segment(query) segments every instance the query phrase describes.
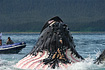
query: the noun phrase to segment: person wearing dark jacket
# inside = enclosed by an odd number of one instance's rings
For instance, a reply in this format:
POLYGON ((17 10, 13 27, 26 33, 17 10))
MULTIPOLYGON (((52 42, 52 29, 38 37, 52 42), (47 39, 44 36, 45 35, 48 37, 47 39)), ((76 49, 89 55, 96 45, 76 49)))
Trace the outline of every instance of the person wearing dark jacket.
POLYGON ((14 43, 9 36, 8 39, 6 43, 8 45, 9 44, 13 44, 14 43))

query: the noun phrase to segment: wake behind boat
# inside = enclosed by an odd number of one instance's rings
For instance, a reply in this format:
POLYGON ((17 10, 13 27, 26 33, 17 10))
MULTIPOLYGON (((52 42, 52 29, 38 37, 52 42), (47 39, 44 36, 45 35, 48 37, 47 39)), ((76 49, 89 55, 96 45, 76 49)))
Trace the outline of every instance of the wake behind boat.
POLYGON ((21 43, 17 43, 6 45, 4 45, 0 46, 0 54, 7 54, 11 53, 14 54, 19 53, 22 49, 26 47, 26 43, 24 42, 19 42, 21 43))

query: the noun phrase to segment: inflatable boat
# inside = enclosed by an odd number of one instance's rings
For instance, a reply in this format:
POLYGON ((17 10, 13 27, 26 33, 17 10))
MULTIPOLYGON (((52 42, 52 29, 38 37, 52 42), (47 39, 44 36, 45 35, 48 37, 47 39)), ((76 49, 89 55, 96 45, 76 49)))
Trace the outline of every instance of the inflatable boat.
POLYGON ((6 45, 4 45, 0 46, 0 54, 7 54, 11 53, 14 54, 19 53, 22 49, 26 47, 26 43, 24 42, 19 42, 21 43, 17 43, 6 45))

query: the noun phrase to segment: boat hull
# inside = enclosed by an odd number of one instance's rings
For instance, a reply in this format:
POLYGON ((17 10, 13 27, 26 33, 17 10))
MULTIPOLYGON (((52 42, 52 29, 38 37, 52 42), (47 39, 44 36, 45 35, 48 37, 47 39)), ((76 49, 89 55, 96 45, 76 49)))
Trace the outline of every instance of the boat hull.
POLYGON ((14 54, 19 53, 22 49, 26 47, 26 43, 16 43, 14 44, 8 45, 0 46, 0 54, 10 54, 10 53, 14 54))

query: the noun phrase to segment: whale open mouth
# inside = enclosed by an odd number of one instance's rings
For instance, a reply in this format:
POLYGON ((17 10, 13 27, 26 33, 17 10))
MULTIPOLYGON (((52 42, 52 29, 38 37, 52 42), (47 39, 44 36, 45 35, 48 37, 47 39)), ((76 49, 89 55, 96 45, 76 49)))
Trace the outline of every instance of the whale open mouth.
POLYGON ((79 55, 75 48, 75 46, 72 35, 69 33, 69 29, 67 25, 63 23, 63 21, 57 16, 49 20, 48 21, 43 27, 40 34, 38 41, 37 41, 35 46, 34 46, 29 54, 18 62, 16 65, 16 67, 24 69, 41 69, 54 68, 52 69, 59 68, 66 68, 72 64, 72 63, 79 62, 84 59, 83 58, 83 57, 79 55))

